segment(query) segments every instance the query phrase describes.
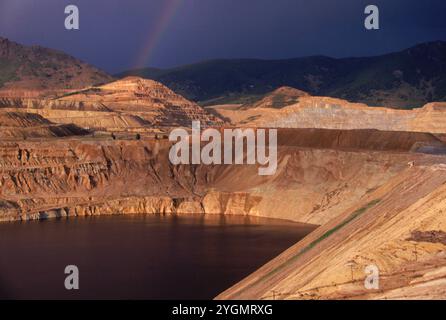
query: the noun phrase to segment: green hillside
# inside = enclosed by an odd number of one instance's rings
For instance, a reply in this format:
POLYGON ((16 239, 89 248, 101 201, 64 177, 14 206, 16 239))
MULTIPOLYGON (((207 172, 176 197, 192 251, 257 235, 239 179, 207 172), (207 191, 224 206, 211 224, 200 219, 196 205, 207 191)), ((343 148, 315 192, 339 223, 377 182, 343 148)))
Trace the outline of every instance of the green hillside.
POLYGON ((116 76, 137 75, 159 81, 189 99, 197 101, 204 105, 226 103, 247 103, 282 86, 289 86, 308 92, 313 95, 331 96, 372 105, 386 105, 402 108, 416 107, 432 101, 446 101, 446 42, 438 41, 418 45, 400 52, 373 57, 336 59, 322 56, 316 56, 284 60, 260 60, 250 59, 228 60, 214 60, 168 69, 157 69, 149 68, 124 72, 116 76))

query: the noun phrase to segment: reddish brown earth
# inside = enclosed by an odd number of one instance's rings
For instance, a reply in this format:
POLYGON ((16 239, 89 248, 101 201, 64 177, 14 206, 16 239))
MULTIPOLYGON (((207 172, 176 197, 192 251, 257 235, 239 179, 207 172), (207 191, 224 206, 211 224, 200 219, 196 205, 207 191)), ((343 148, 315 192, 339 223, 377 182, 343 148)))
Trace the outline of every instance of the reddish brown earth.
POLYGON ((272 217, 320 225, 316 231, 236 285, 217 297, 224 299, 240 299, 435 298, 445 298, 445 244, 441 240, 446 228, 444 211, 446 198, 446 145, 443 133, 443 104, 433 104, 416 111, 400 111, 354 105, 330 98, 311 97, 291 89, 298 103, 280 108, 256 106, 230 109, 235 122, 254 127, 279 126, 278 169, 274 176, 258 176, 257 166, 223 165, 172 165, 167 157, 171 144, 165 137, 171 128, 190 126, 191 120, 200 120, 204 125, 218 127, 225 124, 201 107, 183 98, 157 82, 135 78, 127 78, 99 86, 91 86, 78 90, 55 90, 51 93, 3 95, 0 102, 0 221, 6 221, 107 214, 230 214, 272 217), (364 288, 364 267, 376 263, 382 275, 380 290, 371 291, 364 288), (260 116, 248 121, 247 114, 260 116))

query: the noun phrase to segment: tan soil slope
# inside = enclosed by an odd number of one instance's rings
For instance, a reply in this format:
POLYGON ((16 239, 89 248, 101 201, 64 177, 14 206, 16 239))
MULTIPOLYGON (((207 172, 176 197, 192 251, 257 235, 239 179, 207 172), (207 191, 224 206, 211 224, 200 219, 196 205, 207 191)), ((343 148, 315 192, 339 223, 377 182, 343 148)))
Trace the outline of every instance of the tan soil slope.
POLYGON ((415 166, 408 168, 362 199, 356 204, 318 229, 294 246, 236 285, 220 295, 218 299, 324 299, 369 298, 377 299, 392 298, 446 298, 446 283, 444 279, 446 272, 446 243, 442 236, 446 231, 446 217, 444 213, 446 202, 446 165, 415 166), (372 264, 378 266, 380 273, 380 290, 365 290, 364 283, 366 276, 365 267, 372 264), (424 233, 437 235, 423 240, 419 235, 424 233), (412 235, 418 233, 418 238, 412 235))
POLYGON ((446 103, 442 102, 431 103, 426 105, 422 108, 410 110, 399 110, 382 107, 369 107, 365 104, 353 103, 344 100, 327 97, 301 96, 297 103, 277 109, 262 105, 255 108, 248 109, 220 106, 213 107, 214 112, 227 119, 237 125, 263 127, 294 128, 316 128, 339 129, 375 129, 393 131, 410 131, 442 133, 446 132, 446 103))

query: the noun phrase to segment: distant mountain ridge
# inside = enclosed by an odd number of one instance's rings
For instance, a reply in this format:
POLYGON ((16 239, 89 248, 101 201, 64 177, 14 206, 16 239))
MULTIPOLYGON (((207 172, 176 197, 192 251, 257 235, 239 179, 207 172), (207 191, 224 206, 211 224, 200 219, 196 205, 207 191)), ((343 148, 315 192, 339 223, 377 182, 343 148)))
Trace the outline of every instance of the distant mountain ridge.
POLYGON ((150 68, 127 71, 117 75, 119 77, 134 75, 158 81, 187 98, 205 105, 229 103, 247 103, 257 100, 267 93, 283 86, 293 87, 311 94, 334 97, 375 106, 384 105, 399 108, 407 108, 418 107, 433 101, 446 101, 446 41, 436 41, 417 45, 402 51, 373 57, 337 59, 323 56, 315 56, 283 60, 261 60, 249 59, 227 60, 214 60, 168 69, 160 69, 150 68))
POLYGON ((66 89, 75 89, 84 88, 88 86, 112 81, 113 77, 102 71, 94 67, 60 51, 37 46, 26 46, 16 43, 5 38, 0 37, 0 90, 43 90, 66 89))

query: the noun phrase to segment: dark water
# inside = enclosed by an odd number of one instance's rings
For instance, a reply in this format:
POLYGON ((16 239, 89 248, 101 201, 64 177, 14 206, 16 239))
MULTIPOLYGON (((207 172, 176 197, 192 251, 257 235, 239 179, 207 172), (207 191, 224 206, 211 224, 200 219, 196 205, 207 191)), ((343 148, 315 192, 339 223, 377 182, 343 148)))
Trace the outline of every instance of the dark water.
POLYGON ((279 221, 254 218, 214 216, 170 217, 148 215, 144 216, 118 216, 83 218, 0 224, 0 298, 7 299, 153 299, 210 299, 240 280, 293 244, 315 227, 279 221), (79 269, 79 291, 66 290, 64 286, 65 277, 64 270, 67 265, 76 265, 79 269))

